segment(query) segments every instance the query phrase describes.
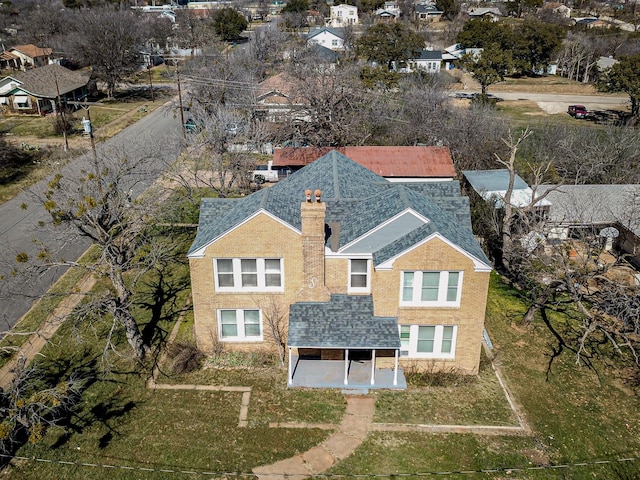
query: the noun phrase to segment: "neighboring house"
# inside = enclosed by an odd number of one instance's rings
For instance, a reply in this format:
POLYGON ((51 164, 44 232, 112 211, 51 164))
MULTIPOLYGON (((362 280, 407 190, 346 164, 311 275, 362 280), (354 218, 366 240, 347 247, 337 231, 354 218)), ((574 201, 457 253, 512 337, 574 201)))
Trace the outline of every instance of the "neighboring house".
POLYGON ((11 47, 0 55, 0 67, 26 71, 29 69, 41 67, 49 64, 52 52, 51 48, 38 47, 30 44, 11 47))
POLYGON ((596 28, 609 29, 616 26, 611 22, 608 21, 599 19, 592 22, 587 23, 586 26, 589 29, 596 28))
POLYGON ((17 73, 6 77, 0 80, 0 103, 15 111, 26 113, 32 113, 45 114, 56 110, 57 100, 59 94, 61 102, 83 100, 89 93, 89 75, 82 72, 71 71, 57 64, 50 64, 39 68, 17 73))
POLYGON ((281 73, 268 78, 259 84, 256 93, 256 115, 260 118, 270 122, 278 123, 291 120, 292 112, 300 110, 300 106, 294 97, 294 81, 291 76, 285 73, 281 73))
POLYGON ((468 11, 468 15, 472 18, 483 18, 493 22, 497 22, 503 15, 498 8, 478 8, 474 7, 468 11))
POLYGON ((307 58, 311 61, 317 62, 315 68, 319 70, 325 68, 330 71, 334 70, 340 58, 340 54, 338 51, 316 44, 311 44, 307 49, 307 58))
POLYGON ((404 73, 410 73, 416 71, 422 71, 428 73, 436 73, 440 72, 443 56, 441 50, 433 50, 423 49, 421 52, 419 57, 407 60, 406 67, 397 70, 404 73))
MULTIPOLYGON (((494 170, 486 170, 462 171, 467 186, 466 190, 469 192, 473 191, 484 200, 493 202, 495 208, 504 208, 504 200, 509 184, 509 171, 506 169, 496 169, 494 170)), ((521 208, 529 206, 534 198, 540 196, 542 192, 538 191, 534 192, 530 186, 516 173, 510 200, 511 207, 521 208)), ((540 216, 545 216, 551 206, 551 202, 548 199, 544 198, 536 202, 534 209, 540 216)))
POLYGON ((288 353, 288 386, 293 387, 404 388, 406 384, 401 367, 472 374, 478 371, 491 266, 472 233, 468 200, 461 195, 457 181, 404 184, 389 182, 334 150, 269 188, 239 199, 206 199, 202 201, 197 235, 188 253, 190 265, 196 341, 205 353, 221 348, 245 351, 268 351, 283 339, 288 353), (274 338, 272 325, 282 322, 287 326, 288 338, 274 338))
MULTIPOLYGON (((412 182, 451 181, 457 176, 448 147, 426 146, 349 146, 334 149, 355 162, 391 182, 412 182)), ((334 148, 303 147, 299 148, 286 147, 275 149, 273 159, 273 166, 282 169, 298 170, 305 166, 310 164, 334 148)))
POLYGON ((555 3, 547 3, 542 6, 541 9, 550 11, 561 17, 569 19, 571 15, 571 8, 563 4, 553 2, 555 3))
MULTIPOLYGON (((613 246, 628 255, 630 261, 640 268, 640 185, 540 185, 541 192, 551 189, 547 196, 552 205, 548 218, 550 226, 547 233, 547 238, 552 241, 562 241, 572 237, 572 232, 587 229, 597 233, 608 227, 613 227, 618 230, 619 234, 617 238, 613 238, 608 247, 613 246)), ((602 242, 607 242, 605 237, 602 242)))
POLYGON ((349 25, 355 25, 359 23, 358 16, 358 11, 357 7, 351 5, 342 4, 330 7, 330 17, 328 22, 328 26, 335 28, 343 27, 349 25))
POLYGON ((466 48, 461 44, 455 44, 445 48, 445 49, 442 53, 442 61, 445 65, 445 69, 448 70, 454 67, 455 63, 460 60, 462 56, 466 54, 470 54, 476 56, 476 57, 481 54, 483 48, 466 48))
POLYGON ((396 11, 388 10, 384 8, 379 8, 381 9, 376 10, 374 15, 377 20, 386 23, 390 23, 396 21, 400 15, 400 10, 396 11))
POLYGON ((307 45, 316 44, 332 50, 339 51, 344 49, 344 38, 342 32, 337 29, 326 27, 312 29, 306 36, 307 45))
POLYGON ((440 20, 444 12, 438 9, 435 3, 420 3, 415 6, 415 16, 418 21, 423 22, 436 22, 440 20))

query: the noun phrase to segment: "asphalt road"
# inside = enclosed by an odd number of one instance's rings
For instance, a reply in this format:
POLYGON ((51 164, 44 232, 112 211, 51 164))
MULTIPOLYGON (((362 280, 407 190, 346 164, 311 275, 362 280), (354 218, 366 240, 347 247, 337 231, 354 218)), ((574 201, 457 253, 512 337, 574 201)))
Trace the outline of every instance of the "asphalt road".
MULTIPOLYGON (((64 272, 64 268, 51 269, 39 277, 26 283, 21 279, 10 274, 14 268, 16 253, 25 252, 31 257, 38 254, 39 248, 32 239, 40 239, 54 251, 58 251, 64 259, 77 259, 90 245, 89 241, 66 238, 60 238, 53 232, 41 226, 41 222, 47 222, 51 218, 42 205, 36 201, 34 194, 43 192, 46 187, 46 180, 33 186, 13 199, 0 206, 0 331, 10 328, 29 310, 35 300, 41 297, 64 272)), ((143 159, 148 173, 153 174, 133 187, 134 197, 144 190, 179 153, 181 144, 181 133, 179 115, 175 118, 170 102, 149 114, 108 141, 97 145, 98 156, 115 152, 133 159, 143 159)), ((72 160, 62 169, 62 173, 78 170, 93 160, 88 139, 87 141, 88 153, 72 160)))
POLYGON ((506 100, 526 100, 536 102, 541 109, 548 113, 566 113, 568 105, 575 104, 581 104, 586 106, 588 110, 622 109, 629 105, 629 97, 625 95, 616 96, 612 95, 579 95, 536 93, 514 92, 500 92, 498 87, 497 89, 489 91, 493 94, 506 100))

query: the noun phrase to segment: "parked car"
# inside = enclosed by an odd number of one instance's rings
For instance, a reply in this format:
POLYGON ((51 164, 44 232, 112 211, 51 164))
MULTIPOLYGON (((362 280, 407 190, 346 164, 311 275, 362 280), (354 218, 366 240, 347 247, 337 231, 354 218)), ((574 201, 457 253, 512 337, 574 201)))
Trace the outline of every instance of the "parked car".
POLYGON ((190 118, 185 122, 184 127, 184 132, 188 134, 197 133, 201 130, 197 124, 194 119, 190 118))
POLYGON ((267 165, 258 165, 251 175, 251 180, 258 184, 262 184, 266 182, 277 182, 279 179, 279 170, 273 168, 272 161, 269 161, 267 165))
POLYGON ((584 105, 570 105, 568 108, 568 114, 577 119, 585 119, 589 113, 587 109, 584 105))

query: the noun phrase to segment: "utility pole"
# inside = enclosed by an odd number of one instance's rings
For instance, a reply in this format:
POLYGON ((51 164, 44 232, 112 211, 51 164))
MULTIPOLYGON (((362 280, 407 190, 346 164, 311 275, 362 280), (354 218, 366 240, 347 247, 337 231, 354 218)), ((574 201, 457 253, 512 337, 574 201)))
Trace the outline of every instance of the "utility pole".
POLYGON ((62 122, 62 126, 64 142, 64 152, 67 152, 69 148, 68 144, 67 131, 67 126, 62 107, 61 102, 61 98, 58 81, 57 79, 57 75, 54 70, 54 78, 56 87, 58 107, 57 105, 57 112, 62 122))
MULTIPOLYGON (((89 135, 94 158, 97 165, 97 155, 94 136, 93 131, 93 126, 91 125, 90 110, 90 106, 101 106, 105 104, 98 102, 77 102, 67 102, 72 105, 81 106, 87 113, 87 125, 85 129, 89 135)), ((85 126, 83 122, 83 127, 85 126)))
POLYGON ((147 68, 149 76, 150 89, 151 95, 151 99, 153 103, 154 101, 154 95, 152 79, 151 65, 148 65, 147 68))
POLYGON ((181 126, 183 137, 184 138, 186 138, 185 124, 184 117, 183 105, 181 91, 181 85, 180 81, 179 68, 177 62, 176 63, 176 72, 178 92, 179 102, 180 114, 181 122, 181 126))

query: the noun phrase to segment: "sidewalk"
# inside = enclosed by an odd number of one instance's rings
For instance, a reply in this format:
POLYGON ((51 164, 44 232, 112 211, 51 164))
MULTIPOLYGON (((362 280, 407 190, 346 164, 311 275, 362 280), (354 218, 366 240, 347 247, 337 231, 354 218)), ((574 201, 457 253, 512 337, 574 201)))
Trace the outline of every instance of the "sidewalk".
POLYGON ((6 389, 11 383, 13 379, 13 372, 18 358, 25 357, 25 367, 31 362, 44 346, 47 341, 51 339, 57 330, 64 322, 66 318, 80 302, 86 293, 92 289, 96 282, 95 277, 89 272, 78 282, 76 291, 68 295, 49 316, 37 331, 30 336, 27 340, 13 356, 0 370, 0 387, 6 389))
POLYGON ((323 473, 337 463, 352 454, 355 450, 364 440, 372 424, 375 408, 375 398, 364 396, 349 396, 347 398, 347 406, 345 416, 335 432, 321 444, 293 457, 279 461, 273 464, 254 468, 253 473, 257 475, 259 480, 301 480, 307 477, 323 473))

